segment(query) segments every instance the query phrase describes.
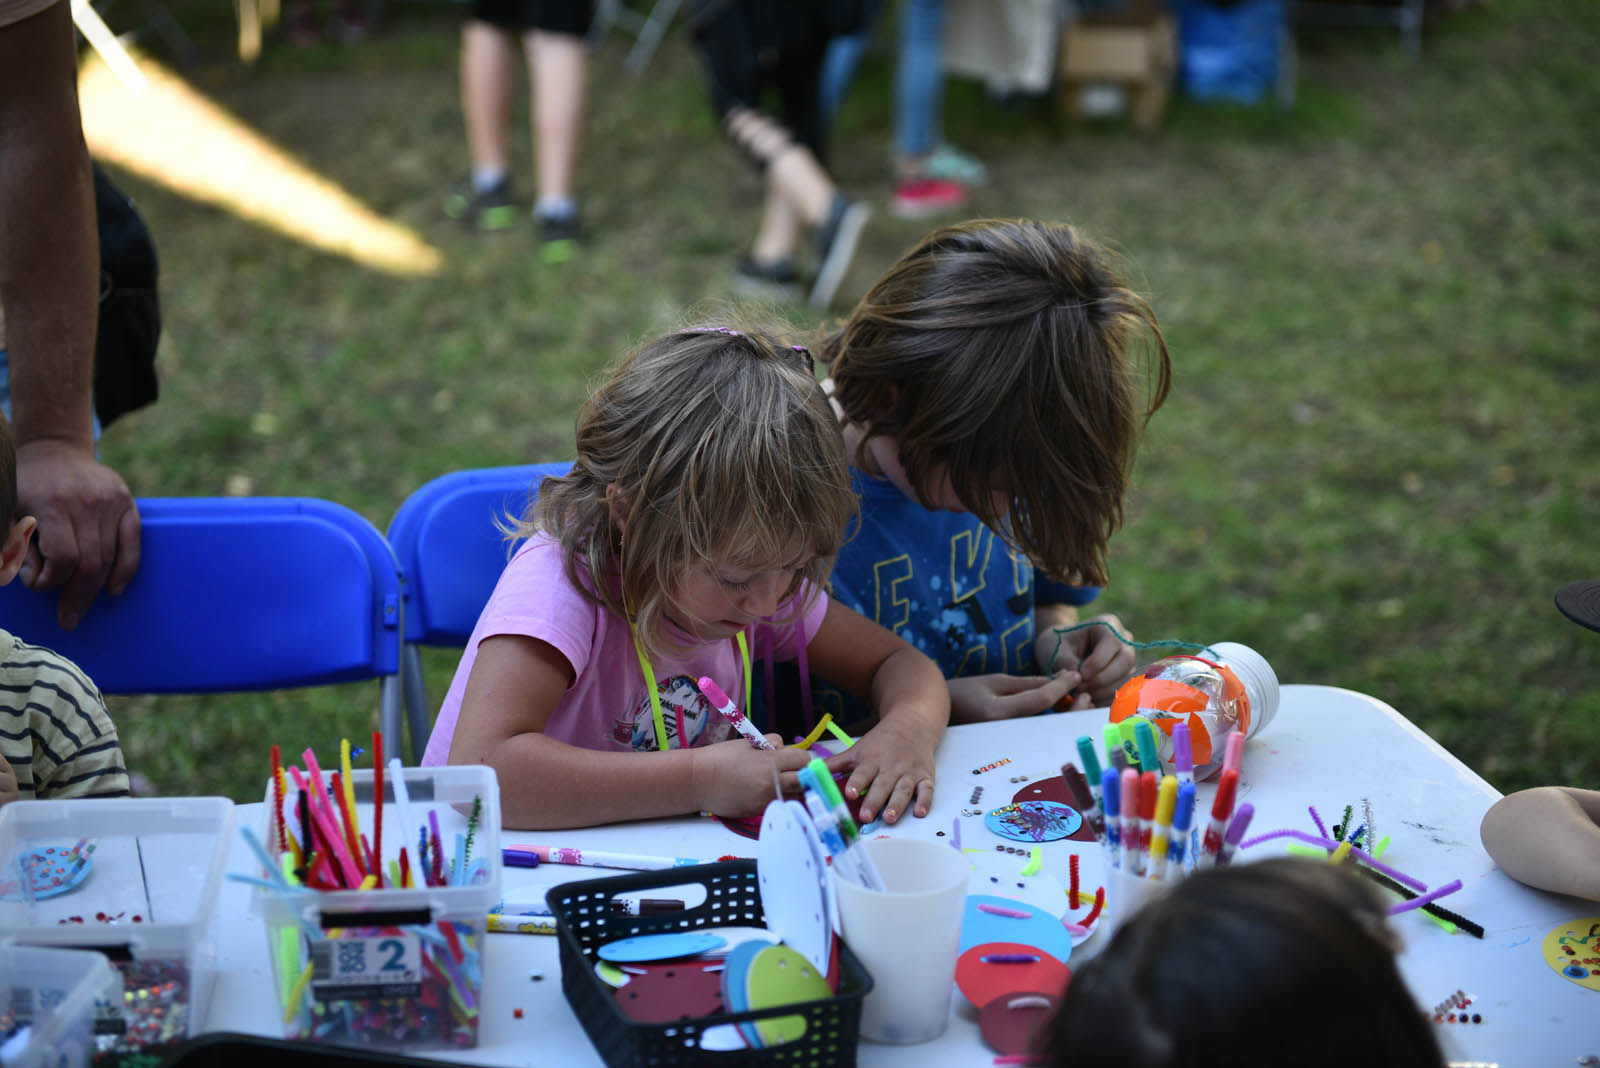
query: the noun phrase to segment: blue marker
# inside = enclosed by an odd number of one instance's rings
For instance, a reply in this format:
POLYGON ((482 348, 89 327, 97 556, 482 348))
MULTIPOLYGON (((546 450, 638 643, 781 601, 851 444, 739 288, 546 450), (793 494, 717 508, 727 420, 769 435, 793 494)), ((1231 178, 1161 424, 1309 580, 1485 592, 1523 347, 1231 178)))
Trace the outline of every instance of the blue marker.
POLYGON ((1091 736, 1084 735, 1077 738, 1076 744, 1087 780, 1096 802, 1102 805, 1102 771, 1091 736))
POLYGON ((1179 873, 1185 872, 1185 862, 1195 804, 1196 788, 1193 782, 1179 784, 1171 835, 1169 840, 1168 851, 1169 862, 1174 865, 1179 873))
POLYGON ((1121 848, 1119 777, 1116 768, 1107 768, 1102 772, 1101 783, 1102 802, 1105 812, 1105 827, 1106 831, 1104 843, 1113 867, 1120 868, 1120 858, 1121 848))

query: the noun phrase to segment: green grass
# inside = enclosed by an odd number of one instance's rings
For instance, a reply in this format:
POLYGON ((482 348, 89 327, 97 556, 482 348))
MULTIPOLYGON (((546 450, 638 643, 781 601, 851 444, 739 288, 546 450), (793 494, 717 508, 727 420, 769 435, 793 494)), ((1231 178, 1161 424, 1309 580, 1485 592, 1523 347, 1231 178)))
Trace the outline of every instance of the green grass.
MULTIPOLYGON (((1500 0, 1432 24, 1418 64, 1383 31, 1303 31, 1297 109, 1210 107, 1178 99, 1160 133, 1064 121, 1049 101, 998 104, 972 84, 951 84, 946 133, 993 169, 971 212, 1070 220, 1118 248, 1163 319, 1177 374, 1172 398, 1150 426, 1105 600, 1143 639, 1240 640, 1264 652, 1284 681, 1341 685, 1388 701, 1504 791, 1542 782, 1600 783, 1600 638, 1560 618, 1550 596, 1566 580, 1600 577, 1600 309, 1593 280, 1600 265, 1600 159, 1591 120, 1600 110, 1600 9, 1584 0, 1500 0)), ((382 527, 411 489, 447 470, 567 455, 574 411, 604 363, 696 302, 722 295, 729 263, 755 229, 759 183, 715 133, 681 29, 640 80, 620 75, 618 37, 597 52, 581 187, 592 240, 566 265, 541 264, 529 232, 487 239, 462 234, 440 216, 440 196, 466 166, 456 91, 456 10, 399 5, 380 34, 356 48, 272 46, 254 69, 231 61, 227 9, 185 2, 177 13, 214 59, 187 75, 216 104, 384 215, 414 227, 446 256, 440 274, 417 281, 375 273, 124 173, 160 244, 164 274, 163 399, 107 434, 102 453, 141 495, 218 494, 247 484, 253 494, 311 494, 347 502, 382 527)), ((328 753, 376 724, 374 685, 311 692, 113 702, 130 761, 163 791, 259 798, 269 742, 328 753)), ((849 190, 884 201, 889 120, 887 55, 870 57, 835 140, 836 171, 849 190)), ((843 307, 920 235, 923 227, 877 216, 840 298, 843 307)), ((427 655, 431 696, 442 697, 457 655, 427 655)), ((529 140, 519 111, 514 157, 527 190, 529 140)))

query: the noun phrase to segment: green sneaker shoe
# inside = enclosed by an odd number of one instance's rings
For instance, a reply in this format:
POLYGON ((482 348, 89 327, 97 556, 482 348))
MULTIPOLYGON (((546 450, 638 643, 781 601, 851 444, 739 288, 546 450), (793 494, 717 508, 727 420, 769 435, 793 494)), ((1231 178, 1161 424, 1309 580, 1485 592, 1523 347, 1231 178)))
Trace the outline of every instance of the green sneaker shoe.
POLYGON ((447 194, 444 205, 445 214, 470 229, 482 232, 501 232, 518 224, 520 213, 512 196, 509 177, 487 190, 475 191, 468 179, 459 183, 447 194))

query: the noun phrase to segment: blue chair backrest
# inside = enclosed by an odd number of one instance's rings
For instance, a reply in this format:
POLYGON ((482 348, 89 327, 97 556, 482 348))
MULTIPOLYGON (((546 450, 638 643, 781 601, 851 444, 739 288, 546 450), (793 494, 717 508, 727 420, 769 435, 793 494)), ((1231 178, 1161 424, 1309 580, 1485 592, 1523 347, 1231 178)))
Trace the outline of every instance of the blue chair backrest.
POLYGON ((460 471, 441 476, 419 487, 399 507, 386 534, 399 559, 405 579, 405 641, 424 645, 465 646, 509 558, 507 543, 495 520, 500 516, 520 516, 545 475, 565 475, 572 464, 566 461, 460 471))
POLYGON ((215 693, 321 685, 397 674, 399 660, 401 608, 399 565, 380 531, 362 516, 339 504, 311 498, 145 498, 138 501, 142 524, 140 570, 121 596, 100 595, 75 630, 63 630, 56 622, 57 591, 33 591, 16 581, 0 590, 0 625, 28 642, 49 647, 74 660, 106 693, 215 693))

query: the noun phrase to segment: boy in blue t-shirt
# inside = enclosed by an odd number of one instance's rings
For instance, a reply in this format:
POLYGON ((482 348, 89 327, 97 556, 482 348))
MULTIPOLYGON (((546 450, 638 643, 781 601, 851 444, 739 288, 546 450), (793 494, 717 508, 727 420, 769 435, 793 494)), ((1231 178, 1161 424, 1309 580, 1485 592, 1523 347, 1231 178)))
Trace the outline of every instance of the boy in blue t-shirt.
MULTIPOLYGON (((1106 705, 1135 665, 1126 630, 1114 614, 1091 617, 1108 625, 1069 630, 1106 581, 1107 541, 1120 524, 1139 433, 1168 394, 1170 359, 1155 314, 1109 265, 1105 254, 1070 227, 1019 220, 985 220, 939 229, 922 240, 873 286, 844 325, 820 346, 861 500, 860 522, 837 559, 831 595, 900 635, 939 663, 950 683, 953 723, 1027 715, 1064 703, 1075 709, 1106 705), (1148 380, 1142 378, 1138 352, 1149 352, 1148 380)), ((849 722, 855 710, 819 679, 815 707, 849 722)))

